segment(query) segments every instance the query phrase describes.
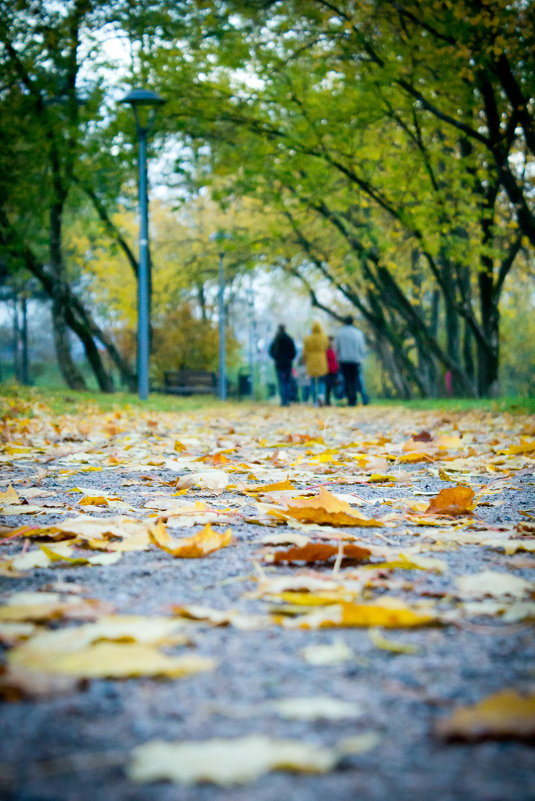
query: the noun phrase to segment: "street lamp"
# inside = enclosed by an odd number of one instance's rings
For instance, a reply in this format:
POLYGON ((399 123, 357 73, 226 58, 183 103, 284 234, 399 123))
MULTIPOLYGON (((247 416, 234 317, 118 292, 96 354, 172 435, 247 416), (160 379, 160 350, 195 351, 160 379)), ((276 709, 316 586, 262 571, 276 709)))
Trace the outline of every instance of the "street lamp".
POLYGON ((164 99, 154 92, 144 89, 138 88, 130 91, 120 102, 131 106, 134 114, 139 145, 139 206, 140 214, 138 292, 138 392, 140 400, 147 400, 149 392, 149 319, 150 315, 149 292, 148 203, 147 180, 147 136, 153 124, 157 107, 165 103, 164 99))
POLYGON ((227 397, 226 356, 225 312, 224 295, 225 286, 224 265, 224 255, 223 244, 224 240, 231 239, 231 235, 223 231, 218 231, 210 235, 210 240, 216 242, 219 248, 219 280, 218 303, 219 329, 219 392, 220 400, 225 401, 227 397))

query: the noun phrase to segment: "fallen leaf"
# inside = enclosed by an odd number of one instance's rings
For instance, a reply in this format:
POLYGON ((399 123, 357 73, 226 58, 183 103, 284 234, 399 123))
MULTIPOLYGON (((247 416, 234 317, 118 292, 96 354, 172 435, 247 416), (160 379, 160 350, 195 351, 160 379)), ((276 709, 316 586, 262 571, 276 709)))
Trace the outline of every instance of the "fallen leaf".
POLYGON ((305 535, 290 532, 286 532, 281 534, 273 533, 267 535, 261 538, 260 543, 263 545, 271 545, 275 546, 284 545, 293 545, 302 548, 310 541, 305 535))
POLYGON ((246 492, 253 494, 263 494, 272 492, 281 491, 295 490, 295 486, 288 480, 274 483, 263 485, 259 485, 246 487, 246 492))
POLYGON ((312 721, 322 719, 340 720, 345 719, 354 719, 363 715, 363 710, 361 705, 355 703, 326 696, 314 696, 310 697, 301 697, 278 699, 268 704, 283 718, 312 721))
POLYGON ((303 658, 310 664, 318 666, 326 666, 343 663, 353 658, 354 654, 342 639, 338 639, 329 644, 311 645, 305 647, 302 651, 303 658))
POLYGON ((513 689, 509 689, 490 695, 475 705, 458 708, 448 717, 440 721, 435 728, 435 732, 440 738, 474 741, 486 738, 533 738, 535 734, 535 694, 523 695, 513 689))
POLYGON ((6 492, 0 492, 0 505, 16 505, 22 503, 21 499, 11 484, 10 484, 6 492))
POLYGON ((521 598, 529 596, 535 589, 535 583, 509 573, 504 573, 490 570, 474 574, 457 577, 457 592, 460 597, 467 598, 474 598, 488 596, 496 597, 507 596, 515 598, 521 598))
POLYGON ((319 543, 309 543, 301 547, 291 547, 284 551, 278 551, 264 556, 264 561, 275 564, 302 562, 308 563, 325 562, 336 558, 340 553, 344 559, 348 559, 360 561, 368 560, 372 552, 368 549, 351 544, 344 544, 340 547, 319 543))
POLYGON ((223 786, 231 786, 253 782, 263 774, 273 770, 285 770, 312 773, 324 773, 335 767, 339 757, 335 750, 295 740, 276 740, 263 735, 254 735, 233 739, 216 739, 197 742, 166 742, 159 740, 151 741, 133 750, 133 760, 128 769, 129 778, 137 782, 152 782, 164 779, 180 784, 193 784, 206 781, 223 786))
POLYGON ((34 649, 30 641, 14 648, 8 655, 8 666, 16 669, 21 668, 38 673, 65 674, 85 678, 119 678, 139 676, 165 676, 178 678, 213 669, 216 665, 213 659, 192 655, 169 656, 159 651, 155 646, 128 642, 98 642, 76 650, 60 651, 47 651, 34 649))
POLYGON ((349 503, 338 498, 322 487, 317 496, 300 500, 296 499, 282 511, 278 510, 272 514, 281 517, 291 517, 305 523, 329 524, 335 526, 369 526, 378 527, 384 525, 379 521, 363 517, 351 507, 349 503))
POLYGON ((108 499, 103 496, 84 496, 78 501, 78 505, 85 506, 83 505, 102 506, 108 507, 108 499))
POLYGON ((474 510, 473 501, 475 493, 471 488, 458 485, 458 486, 441 490, 437 496, 431 500, 425 513, 453 516, 468 514, 474 510))
POLYGON ((150 528, 150 538, 153 543, 163 550, 177 558, 197 558, 202 557, 229 545, 232 541, 232 536, 230 528, 221 534, 213 530, 210 523, 206 524, 202 530, 193 536, 177 540, 170 537, 161 522, 150 528))
POLYGON ((225 489, 230 482, 228 474, 222 470, 212 469, 210 470, 204 470, 200 472, 195 472, 177 479, 176 484, 177 489, 195 487, 212 490, 225 489))
POLYGON ((93 599, 83 599, 51 592, 18 592, 10 596, 5 604, 0 607, 0 621, 20 622, 25 621, 42 621, 50 619, 67 618, 74 619, 82 618, 90 619, 109 611, 109 607, 101 602, 93 599))
POLYGON ((417 646, 405 643, 394 642, 383 637, 379 629, 375 628, 369 628, 368 633, 369 637, 373 644, 380 649, 389 651, 395 653, 399 653, 412 654, 417 653, 421 650, 417 646))
POLYGON ((437 619, 433 613, 411 608, 401 601, 390 598, 383 598, 380 603, 359 603, 343 602, 326 606, 316 611, 293 618, 276 617, 275 621, 287 628, 315 629, 329 627, 360 627, 381 626, 387 628, 400 628, 430 625, 437 619))

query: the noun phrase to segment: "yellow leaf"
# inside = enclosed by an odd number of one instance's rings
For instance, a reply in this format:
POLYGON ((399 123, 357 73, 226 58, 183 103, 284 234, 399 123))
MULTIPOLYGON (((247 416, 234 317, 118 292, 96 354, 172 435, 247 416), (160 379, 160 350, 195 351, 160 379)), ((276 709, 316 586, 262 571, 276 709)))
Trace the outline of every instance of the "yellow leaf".
POLYGON ((380 626, 388 628, 401 628, 427 625, 435 621, 435 616, 431 613, 412 609, 396 599, 383 598, 381 603, 362 603, 342 602, 338 604, 326 607, 310 614, 301 616, 294 620, 274 620, 289 628, 296 628, 313 629, 329 627, 361 627, 380 626))
POLYGON ((387 639, 382 636, 379 629, 375 628, 370 628, 368 632, 370 639, 375 646, 381 649, 393 652, 394 653, 408 653, 406 654, 418 653, 420 649, 414 645, 395 642, 387 639))
POLYGON ((379 527, 383 525, 380 521, 362 517, 347 502, 340 499, 322 487, 316 497, 298 500, 294 500, 286 509, 276 512, 275 516, 291 517, 305 523, 329 524, 335 526, 350 526, 379 527))
POLYGON ((8 654, 8 664, 12 667, 18 667, 37 672, 64 674, 85 678, 116 678, 146 675, 157 676, 182 677, 215 668, 214 660, 192 655, 169 656, 159 651, 155 646, 134 643, 98 642, 75 651, 42 651, 32 650, 30 642, 15 648, 8 654))
POLYGON ((372 473, 368 478, 368 483, 395 483, 396 479, 391 474, 386 474, 372 473))
POLYGON ((270 492, 295 490, 294 485, 288 480, 284 480, 286 481, 281 482, 263 485, 252 486, 246 488, 246 492, 253 494, 262 494, 270 492))
POLYGON ((150 538, 153 543, 163 550, 177 558, 199 558, 207 555, 230 544, 232 540, 231 530, 227 529, 223 534, 213 530, 210 523, 206 524, 202 530, 193 536, 177 540, 170 537, 164 525, 160 522, 150 528, 150 538))
POLYGON ((434 457, 431 454, 422 452, 409 452, 397 458, 396 461, 398 463, 414 463, 422 461, 430 462, 434 461, 434 457))
POLYGON ((108 506, 108 500, 103 496, 85 496, 78 501, 78 505, 108 506))
POLYGON ((522 438, 519 445, 510 445, 507 449, 498 451, 499 454, 514 455, 535 453, 535 440, 528 441, 528 440, 522 438))
POLYGON ((459 437, 455 435, 442 435, 433 443, 440 449, 448 450, 449 449, 460 448, 463 444, 463 440, 459 437))
POLYGON ((535 694, 522 695, 515 690, 509 689, 489 696, 473 706, 459 707, 447 718, 438 723, 435 730, 438 735, 447 739, 476 740, 489 737, 498 738, 509 737, 530 738, 535 735, 535 694))
POLYGON ((9 505, 16 505, 22 502, 19 496, 16 491, 10 483, 7 491, 3 492, 0 492, 0 504, 5 503, 9 505))

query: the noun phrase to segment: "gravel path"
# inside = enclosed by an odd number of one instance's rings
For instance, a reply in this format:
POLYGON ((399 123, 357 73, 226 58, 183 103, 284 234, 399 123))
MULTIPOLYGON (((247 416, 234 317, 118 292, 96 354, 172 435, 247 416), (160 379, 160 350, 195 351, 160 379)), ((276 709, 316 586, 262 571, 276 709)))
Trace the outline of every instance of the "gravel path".
MULTIPOLYGON (((534 612, 519 612, 518 599, 502 595, 503 609, 484 615, 465 609, 455 590, 457 577, 490 570, 531 581, 534 587, 533 527, 528 516, 534 508, 532 451, 498 452, 533 439, 534 421, 524 417, 413 412, 390 409, 325 410, 231 407, 228 412, 164 415, 110 414, 105 418, 89 414, 56 420, 45 413, 23 425, 17 417, 7 423, 0 491, 12 485, 22 498, 29 489, 52 493, 45 496, 28 493, 28 503, 42 506, 30 519, 4 505, 0 521, 6 528, 24 525, 50 526, 83 512, 77 502, 82 495, 120 498, 107 507, 86 509, 87 516, 124 516, 146 521, 154 511, 145 505, 175 499, 238 511, 231 523, 233 544, 200 559, 175 559, 151 543, 146 550, 125 552, 116 564, 95 566, 58 563, 0 576, 2 602, 18 591, 53 590, 107 602, 116 614, 171 615, 171 606, 200 605, 215 610, 265 616, 282 603, 255 597, 259 577, 333 575, 333 565, 271 565, 264 561, 261 540, 270 534, 301 533, 316 541, 320 531, 267 526, 265 510, 243 488, 290 478, 299 491, 323 485, 359 504, 358 513, 387 521, 385 528, 343 528, 373 548, 444 560, 445 571, 384 567, 381 572, 344 561, 336 579, 374 574, 367 597, 377 600, 389 593, 412 604, 433 603, 442 617, 439 625, 379 631, 391 643, 416 646, 416 653, 396 653, 374 643, 367 628, 286 628, 275 623, 253 630, 198 621, 187 626, 192 645, 163 648, 167 654, 190 652, 217 659, 216 669, 181 679, 157 678, 91 679, 75 692, 1 703, 0 798, 9 801, 236 801, 324 801, 371 801, 429 799, 436 801, 527 801, 535 798, 534 741, 485 739, 476 742, 446 741, 436 734, 436 726, 459 706, 469 705, 508 687, 526 693, 535 692, 534 612), (221 787, 206 783, 182 787, 165 781, 137 784, 126 775, 133 748, 151 740, 186 741, 241 737, 256 733, 334 748, 345 738, 360 736, 361 748, 340 758, 335 769, 320 776, 273 771, 244 786, 221 787), (495 484, 471 516, 443 519, 436 528, 414 522, 430 498, 458 481, 475 489, 495 484), (275 709, 277 699, 323 696, 353 703, 361 712, 354 718, 305 720, 284 717, 275 709), (226 471, 232 484, 221 491, 192 487, 176 497, 176 480, 199 469, 226 471), (329 666, 310 663, 302 653, 308 646, 344 643, 349 657, 329 666), (435 455, 418 462, 403 462, 404 445, 423 430, 431 435, 415 441, 435 455), (506 555, 496 538, 530 543, 506 555), (433 448, 440 436, 463 439, 438 453, 433 448), (190 461, 208 455, 208 462, 190 461)), ((22 553, 24 537, 3 541, 0 557, 6 561, 22 553)), ((179 528, 168 518, 171 536, 189 536, 203 527, 179 528)), ((72 622, 50 621, 49 628, 79 625, 72 622)), ((489 603, 498 599, 476 595, 469 600, 489 603)))

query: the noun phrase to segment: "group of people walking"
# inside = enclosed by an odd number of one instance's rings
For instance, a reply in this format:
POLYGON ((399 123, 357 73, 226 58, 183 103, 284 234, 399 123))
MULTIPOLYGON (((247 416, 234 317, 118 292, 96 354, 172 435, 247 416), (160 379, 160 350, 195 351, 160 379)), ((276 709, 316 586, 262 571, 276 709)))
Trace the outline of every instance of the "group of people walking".
MULTIPOLYGON (((364 387, 361 369, 366 353, 365 341, 362 332, 354 326, 353 316, 346 316, 344 323, 334 337, 327 337, 319 322, 313 322, 311 329, 311 333, 305 336, 297 370, 303 368, 306 379, 307 393, 314 405, 330 405, 338 381, 342 380, 345 394, 349 406, 355 406, 357 402, 357 394, 360 393, 364 406, 369 402, 364 387)), ((293 373, 293 363, 297 356, 297 350, 293 339, 286 331, 285 326, 280 324, 268 351, 274 361, 277 375, 281 405, 288 406, 292 400, 297 400, 295 391, 296 379, 293 373)))

